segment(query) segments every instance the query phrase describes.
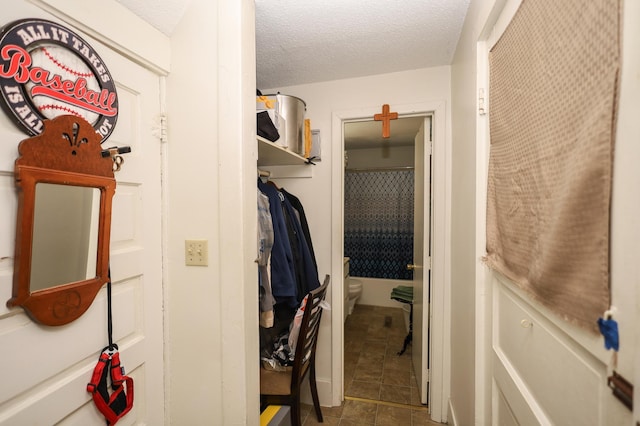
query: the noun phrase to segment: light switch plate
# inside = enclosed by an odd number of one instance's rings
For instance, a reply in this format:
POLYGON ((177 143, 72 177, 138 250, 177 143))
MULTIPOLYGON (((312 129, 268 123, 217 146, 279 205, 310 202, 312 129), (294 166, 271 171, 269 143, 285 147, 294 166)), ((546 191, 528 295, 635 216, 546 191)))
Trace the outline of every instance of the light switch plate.
POLYGON ((208 240, 185 240, 185 265, 190 266, 208 266, 208 240))

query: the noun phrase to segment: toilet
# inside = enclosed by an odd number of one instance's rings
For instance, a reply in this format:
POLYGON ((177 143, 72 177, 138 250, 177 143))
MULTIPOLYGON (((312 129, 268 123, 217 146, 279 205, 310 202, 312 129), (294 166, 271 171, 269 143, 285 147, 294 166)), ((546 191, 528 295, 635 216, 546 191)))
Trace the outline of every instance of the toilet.
POLYGON ((355 279, 351 277, 348 277, 348 314, 350 315, 353 311, 355 305, 358 298, 361 296, 363 287, 362 281, 355 279))

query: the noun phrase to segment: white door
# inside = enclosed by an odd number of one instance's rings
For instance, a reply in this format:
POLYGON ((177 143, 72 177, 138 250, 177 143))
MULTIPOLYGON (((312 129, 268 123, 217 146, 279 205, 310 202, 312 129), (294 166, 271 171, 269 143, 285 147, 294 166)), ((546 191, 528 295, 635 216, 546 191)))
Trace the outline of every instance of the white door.
POLYGON ((426 116, 424 123, 415 139, 414 148, 414 214, 413 285, 414 289, 413 312, 412 362, 417 382, 420 392, 420 399, 423 404, 428 404, 429 370, 429 326, 430 314, 429 303, 430 281, 430 194, 430 162, 431 154, 430 150, 431 118, 426 116))
MULTIPOLYGON (((131 146, 132 152, 126 155, 122 170, 116 173, 117 187, 113 203, 111 242, 111 268, 113 283, 113 341, 119 345, 122 364, 135 382, 134 409, 122 420, 123 424, 145 424, 160 425, 164 423, 163 344, 161 229, 160 142, 153 134, 160 111, 160 78, 79 31, 73 29, 87 40, 103 59, 117 84, 119 100, 119 115, 116 129, 103 146, 131 146)), ((0 117, 0 249, 0 346, 2 352, 0 367, 0 425, 41 425, 56 424, 79 425, 104 425, 104 419, 95 408, 86 387, 101 350, 107 344, 106 305, 106 288, 102 289, 87 312, 76 321, 61 327, 40 326, 31 321, 20 308, 8 310, 4 304, 11 296, 16 209, 16 198, 13 169, 19 141, 28 137, 1 112, 0 117)), ((2 25, 19 18, 32 17, 60 21, 28 2, 15 2, 3 11, 2 25)))
MULTIPOLYGON (((486 310, 491 313, 486 323, 480 315, 478 319, 490 341, 490 357, 486 365, 491 365, 491 376, 487 385, 491 390, 491 423, 498 425, 524 424, 609 425, 631 424, 631 412, 619 401, 615 399, 607 385, 607 378, 611 373, 611 353, 605 350, 602 337, 592 335, 563 321, 560 317, 532 301, 507 280, 489 272, 485 283, 487 292, 491 296, 486 310)), ((638 211, 637 186, 629 183, 638 181, 640 175, 635 160, 638 156, 637 136, 638 128, 636 111, 639 103, 636 96, 625 96, 625 75, 635 75, 638 71, 638 61, 632 62, 636 68, 627 74, 623 71, 621 99, 616 136, 611 221, 611 286, 612 304, 617 307, 613 317, 618 321, 620 333, 620 349, 617 365, 618 371, 629 380, 633 380, 634 362, 633 343, 638 307, 634 306, 637 282, 637 267, 628 255, 638 252, 638 229, 634 215, 638 211)), ((507 1, 499 17, 491 24, 493 28, 478 56, 486 55, 504 31, 518 7, 520 0, 507 1)), ((633 24, 624 23, 625 31, 634 31, 637 49, 638 15, 633 13, 633 24)), ((487 68, 478 70, 484 85, 488 88, 487 68)), ((635 57, 635 50, 628 50, 627 57, 635 57)), ((622 38, 623 42, 634 38, 625 34, 622 38)), ((485 145, 489 147, 488 136, 485 145)))

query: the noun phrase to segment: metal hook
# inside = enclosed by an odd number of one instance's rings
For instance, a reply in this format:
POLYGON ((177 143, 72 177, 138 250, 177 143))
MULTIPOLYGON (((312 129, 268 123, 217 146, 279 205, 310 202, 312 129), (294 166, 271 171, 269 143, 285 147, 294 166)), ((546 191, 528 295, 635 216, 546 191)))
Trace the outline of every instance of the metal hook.
POLYGON ((124 162, 124 158, 122 156, 118 155, 112 157, 113 161, 113 171, 115 172, 120 171, 121 167, 124 162))
POLYGON ((111 157, 114 163, 113 166, 113 171, 115 172, 120 171, 121 167, 124 162, 124 158, 120 154, 130 153, 132 149, 128 146, 123 147, 113 147, 103 150, 102 151, 102 157, 111 157))

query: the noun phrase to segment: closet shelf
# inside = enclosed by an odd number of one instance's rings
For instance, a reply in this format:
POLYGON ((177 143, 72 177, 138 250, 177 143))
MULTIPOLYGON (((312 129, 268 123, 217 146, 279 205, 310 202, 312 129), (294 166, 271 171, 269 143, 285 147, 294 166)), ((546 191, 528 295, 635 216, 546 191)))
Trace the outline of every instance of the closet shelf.
POLYGON ((261 137, 257 136, 258 146, 258 166, 272 166, 295 165, 304 165, 307 161, 307 159, 278 145, 275 144, 261 137))

